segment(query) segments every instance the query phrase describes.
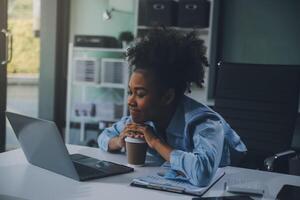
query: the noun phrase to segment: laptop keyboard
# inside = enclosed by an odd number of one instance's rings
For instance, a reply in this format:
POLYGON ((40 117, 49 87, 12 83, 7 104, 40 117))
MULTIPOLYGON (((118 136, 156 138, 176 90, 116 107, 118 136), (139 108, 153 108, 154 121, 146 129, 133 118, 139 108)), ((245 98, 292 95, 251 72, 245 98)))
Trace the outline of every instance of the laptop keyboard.
POLYGON ((70 155, 73 162, 76 162, 89 167, 96 169, 101 169, 99 170, 105 172, 109 173, 113 173, 116 170, 125 169, 129 167, 127 167, 116 163, 108 162, 110 161, 99 160, 94 158, 79 154, 73 154, 71 155, 70 155))
POLYGON ((90 179, 94 177, 105 177, 107 176, 119 174, 126 173, 133 171, 133 169, 129 167, 122 165, 114 163, 108 161, 100 160, 80 154, 72 154, 70 156, 79 175, 81 179, 90 179))
POLYGON ((75 168, 77 172, 80 177, 80 178, 89 179, 87 178, 98 177, 102 177, 106 176, 106 173, 102 172, 101 170, 92 168, 76 162, 73 162, 75 168))

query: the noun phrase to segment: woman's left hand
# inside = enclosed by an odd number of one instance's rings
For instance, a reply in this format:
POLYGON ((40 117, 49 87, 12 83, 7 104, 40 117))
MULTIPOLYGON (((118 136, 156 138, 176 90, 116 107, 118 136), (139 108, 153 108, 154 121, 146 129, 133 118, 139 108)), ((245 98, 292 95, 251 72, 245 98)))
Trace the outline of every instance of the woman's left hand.
POLYGON ((154 148, 156 144, 156 143, 160 141, 158 137, 155 136, 153 132, 153 128, 148 125, 142 124, 130 123, 132 124, 128 124, 128 128, 131 129, 131 127, 133 131, 136 131, 140 133, 134 137, 139 138, 144 138, 150 148, 154 148))

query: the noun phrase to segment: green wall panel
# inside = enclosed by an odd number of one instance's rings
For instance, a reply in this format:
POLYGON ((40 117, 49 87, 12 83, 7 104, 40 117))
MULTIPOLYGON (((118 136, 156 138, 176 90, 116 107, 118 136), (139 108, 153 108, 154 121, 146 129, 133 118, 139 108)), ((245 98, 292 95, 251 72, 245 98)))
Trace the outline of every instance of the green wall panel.
POLYGON ((300 0, 227 0, 225 1, 221 1, 221 14, 220 21, 222 25, 220 35, 221 35, 220 56, 223 61, 232 62, 254 63, 269 64, 300 64, 300 0))

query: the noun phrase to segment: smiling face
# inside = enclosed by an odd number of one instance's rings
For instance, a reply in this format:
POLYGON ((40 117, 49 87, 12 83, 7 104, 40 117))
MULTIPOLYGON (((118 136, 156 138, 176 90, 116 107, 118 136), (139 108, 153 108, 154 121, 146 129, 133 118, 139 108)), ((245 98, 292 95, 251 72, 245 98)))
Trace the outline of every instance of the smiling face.
POLYGON ((159 94, 157 86, 155 84, 154 74, 145 70, 137 70, 132 73, 129 83, 128 94, 128 105, 131 117, 134 122, 138 123, 142 123, 146 121, 154 121, 158 119, 160 114, 160 111, 162 107, 162 98, 159 94))

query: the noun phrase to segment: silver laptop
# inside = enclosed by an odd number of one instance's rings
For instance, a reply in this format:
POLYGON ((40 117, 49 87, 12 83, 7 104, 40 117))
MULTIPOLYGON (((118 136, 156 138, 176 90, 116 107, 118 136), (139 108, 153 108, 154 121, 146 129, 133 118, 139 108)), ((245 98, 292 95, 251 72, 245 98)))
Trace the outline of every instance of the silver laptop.
POLYGON ((27 159, 31 164, 79 181, 83 181, 91 179, 100 178, 125 173, 132 172, 133 168, 107 161, 100 160, 79 154, 75 154, 69 155, 58 129, 54 122, 44 120, 30 117, 10 112, 6 112, 6 115, 17 137, 27 159))

